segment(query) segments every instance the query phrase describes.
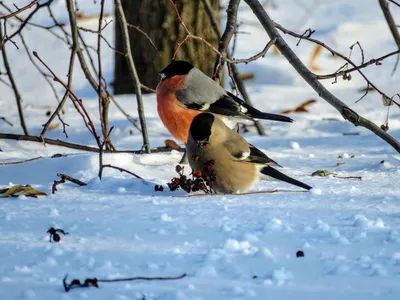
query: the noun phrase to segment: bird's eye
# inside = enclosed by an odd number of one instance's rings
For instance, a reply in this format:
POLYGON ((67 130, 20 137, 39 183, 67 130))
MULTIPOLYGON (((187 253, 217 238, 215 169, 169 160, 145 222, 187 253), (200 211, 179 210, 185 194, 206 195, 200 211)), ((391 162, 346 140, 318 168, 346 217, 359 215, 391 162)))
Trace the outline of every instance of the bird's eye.
POLYGON ((166 78, 166 74, 162 72, 160 73, 159 74, 161 78, 161 80, 164 80, 166 78))

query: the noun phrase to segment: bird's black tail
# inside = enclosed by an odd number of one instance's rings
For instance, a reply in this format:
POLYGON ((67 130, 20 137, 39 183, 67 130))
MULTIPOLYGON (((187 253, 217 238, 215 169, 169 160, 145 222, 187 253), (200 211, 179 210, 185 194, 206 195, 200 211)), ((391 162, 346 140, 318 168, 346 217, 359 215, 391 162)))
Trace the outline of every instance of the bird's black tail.
POLYGON ((261 119, 277 121, 286 122, 294 122, 292 121, 294 120, 289 117, 281 115, 276 114, 266 113, 260 111, 250 106, 246 106, 247 110, 247 115, 255 119, 261 119))
POLYGON ((261 171, 261 173, 268 176, 294 185, 308 190, 312 189, 312 187, 308 185, 290 177, 284 174, 273 168, 268 166, 268 167, 263 168, 261 171))
MULTIPOLYGON (((232 100, 238 104, 243 107, 248 111, 244 112, 239 108, 241 107, 237 107, 238 112, 246 118, 261 119, 277 121, 286 122, 294 122, 292 121, 294 120, 289 117, 281 115, 262 112, 246 103, 246 102, 232 94, 228 92, 227 94, 230 98, 232 100)), ((221 101, 216 101, 219 102, 221 101)), ((221 103, 222 105, 222 100, 221 103)))

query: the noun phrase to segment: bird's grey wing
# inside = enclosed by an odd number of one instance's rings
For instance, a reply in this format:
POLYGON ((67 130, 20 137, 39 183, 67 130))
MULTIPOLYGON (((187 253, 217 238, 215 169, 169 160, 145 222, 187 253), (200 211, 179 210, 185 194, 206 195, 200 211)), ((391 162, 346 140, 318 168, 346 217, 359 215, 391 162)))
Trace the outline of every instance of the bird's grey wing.
POLYGON ((185 88, 174 92, 179 101, 181 105, 187 108, 204 111, 210 111, 210 107, 217 101, 225 94, 225 90, 217 83, 196 68, 194 68, 186 75, 185 82, 185 88))

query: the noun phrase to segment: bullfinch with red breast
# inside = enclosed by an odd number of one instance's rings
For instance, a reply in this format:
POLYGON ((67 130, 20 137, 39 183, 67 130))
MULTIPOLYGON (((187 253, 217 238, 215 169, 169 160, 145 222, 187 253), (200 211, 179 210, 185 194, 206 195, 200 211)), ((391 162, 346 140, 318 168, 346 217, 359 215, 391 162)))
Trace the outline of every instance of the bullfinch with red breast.
POLYGON ((164 125, 169 131, 173 137, 186 144, 188 135, 188 131, 193 118, 202 112, 209 112, 224 116, 233 117, 244 119, 262 119, 285 122, 294 122, 291 118, 280 115, 261 112, 231 93, 226 91, 217 83, 187 61, 177 60, 172 62, 160 72, 161 80, 156 89, 158 114, 164 125))
POLYGON ((209 113, 202 113, 193 118, 190 128, 186 150, 190 165, 193 170, 201 170, 206 162, 212 160, 214 161, 213 169, 216 176, 216 180, 213 184, 212 188, 218 192, 229 193, 243 192, 249 189, 263 177, 267 179, 276 179, 305 189, 309 191, 312 187, 288 176, 280 172, 271 166, 280 166, 280 165, 254 146, 250 144, 241 136, 233 130, 226 126, 222 120, 209 113))

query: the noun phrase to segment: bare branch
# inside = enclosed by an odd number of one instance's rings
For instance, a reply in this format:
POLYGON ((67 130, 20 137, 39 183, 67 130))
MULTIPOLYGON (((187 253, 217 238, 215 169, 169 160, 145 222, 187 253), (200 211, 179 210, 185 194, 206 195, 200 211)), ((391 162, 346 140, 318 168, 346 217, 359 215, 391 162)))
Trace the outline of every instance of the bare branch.
POLYGON ((384 140, 400 153, 400 143, 375 124, 359 115, 327 90, 317 79, 313 73, 305 66, 280 35, 277 30, 274 23, 270 18, 258 0, 244 0, 249 6, 260 22, 271 39, 276 38, 276 45, 279 50, 293 67, 303 78, 318 94, 318 95, 324 99, 341 113, 344 119, 348 120, 356 126, 362 126, 368 129, 384 140))
POLYGON ((243 63, 248 64, 248 63, 256 60, 261 57, 265 57, 266 54, 269 49, 276 41, 276 39, 273 39, 269 41, 263 50, 259 53, 247 59, 234 59, 229 63, 233 64, 234 63, 238 64, 239 63, 243 63))
MULTIPOLYGON (((237 13, 240 1, 241 0, 231 0, 228 5, 226 12, 227 12, 227 18, 225 30, 220 38, 218 50, 225 56, 227 55, 228 46, 233 36, 236 29, 237 17, 237 13)), ((222 56, 218 54, 216 62, 214 67, 213 78, 220 82, 221 78, 221 71, 223 67, 224 62, 222 56)))
POLYGON ((105 168, 112 168, 120 171, 121 172, 125 172, 139 179, 143 179, 143 178, 132 172, 122 168, 116 166, 110 165, 112 164, 108 164, 104 165, 101 165, 101 171, 105 168))
MULTIPOLYGON (((83 151, 97 153, 100 151, 98 147, 93 147, 79 144, 71 143, 59 140, 38 137, 34 136, 24 135, 5 133, 0 133, 0 139, 4 139, 22 141, 26 141, 42 143, 68 148, 83 151)), ((143 150, 104 150, 104 153, 111 153, 115 154, 122 153, 139 154, 143 154, 143 150)), ((169 152, 174 149, 168 147, 158 147, 154 149, 151 149, 151 153, 156 153, 169 152)), ((185 151, 182 149, 175 149, 177 151, 185 151)))
POLYGON ((161 55, 158 49, 152 40, 148 35, 147 33, 142 30, 137 26, 127 23, 127 25, 129 28, 133 28, 145 36, 149 41, 155 50, 157 52, 158 56, 162 56, 161 55))
POLYGON ((100 138, 92 121, 86 109, 83 104, 82 100, 77 97, 67 85, 61 80, 55 74, 38 55, 34 50, 33 54, 46 68, 53 76, 53 79, 61 84, 69 93, 69 95, 72 101, 78 106, 79 106, 82 111, 82 113, 79 109, 78 111, 81 115, 86 126, 91 133, 95 139, 99 148, 102 147, 100 140, 100 138))
POLYGON ((386 0, 379 0, 379 4, 380 4, 382 10, 392 34, 395 41, 399 50, 400 50, 400 34, 398 30, 395 22, 389 8, 388 3, 386 0))
MULTIPOLYGON (((24 115, 22 107, 22 99, 15 81, 11 70, 6 51, 6 46, 4 43, 2 46, 2 51, 1 49, 4 65, 12 87, 15 97, 17 105, 20 120, 21 126, 25 135, 29 135, 28 130, 25 123, 24 115)), ((0 21, 0 37, 3 35, 2 30, 2 25, 0 21)))
POLYGON ((124 47, 125 56, 127 60, 129 70, 132 78, 137 100, 139 118, 142 130, 143 146, 146 152, 150 154, 150 146, 148 137, 143 105, 141 89, 141 85, 132 56, 131 52, 129 36, 126 18, 123 10, 122 5, 120 0, 115 0, 114 3, 115 3, 117 16, 121 27, 122 36, 124 47))
MULTIPOLYGON (((333 56, 337 56, 341 58, 347 62, 350 65, 355 68, 357 68, 357 66, 354 62, 344 55, 334 50, 333 49, 322 42, 313 38, 306 36, 301 35, 287 29, 283 27, 279 24, 275 22, 274 21, 274 26, 281 31, 286 34, 288 34, 294 37, 301 38, 309 41, 319 45, 328 50, 333 56)), ((354 69, 362 76, 369 86, 370 86, 380 94, 383 96, 391 98, 387 95, 368 79, 366 75, 359 69, 354 69)), ((313 76, 317 79, 319 79, 317 74, 313 74, 313 76)))
POLYGON ((33 0, 32 2, 25 6, 8 15, 2 16, 0 16, 0 20, 3 19, 7 19, 17 15, 18 14, 30 8, 39 2, 39 0, 33 0))

